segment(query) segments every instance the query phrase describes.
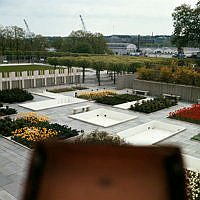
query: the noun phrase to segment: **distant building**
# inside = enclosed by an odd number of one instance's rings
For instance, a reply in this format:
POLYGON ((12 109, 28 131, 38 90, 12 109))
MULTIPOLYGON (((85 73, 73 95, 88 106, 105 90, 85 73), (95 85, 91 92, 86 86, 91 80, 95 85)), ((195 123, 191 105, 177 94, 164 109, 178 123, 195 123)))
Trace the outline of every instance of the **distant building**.
POLYGON ((56 49, 54 48, 45 48, 45 50, 47 50, 49 52, 56 52, 56 49))
POLYGON ((109 49, 112 50, 115 55, 130 55, 132 53, 136 52, 137 48, 136 45, 129 43, 107 43, 109 49))

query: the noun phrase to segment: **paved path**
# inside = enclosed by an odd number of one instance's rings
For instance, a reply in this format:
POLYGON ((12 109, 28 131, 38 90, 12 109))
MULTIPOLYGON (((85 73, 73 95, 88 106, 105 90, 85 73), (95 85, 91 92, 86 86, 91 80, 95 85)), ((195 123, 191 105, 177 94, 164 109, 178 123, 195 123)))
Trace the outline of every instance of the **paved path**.
POLYGON ((19 145, 7 140, 2 137, 0 137, 0 200, 12 200, 21 199, 22 191, 24 184, 25 179, 27 172, 27 166, 29 162, 29 159, 31 151, 20 146, 19 145))

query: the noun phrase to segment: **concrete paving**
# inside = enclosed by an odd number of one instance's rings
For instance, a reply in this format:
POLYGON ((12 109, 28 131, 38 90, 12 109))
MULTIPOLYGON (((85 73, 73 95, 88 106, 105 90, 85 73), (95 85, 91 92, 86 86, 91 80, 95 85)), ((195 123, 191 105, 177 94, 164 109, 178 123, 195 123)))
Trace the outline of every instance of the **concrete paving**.
MULTIPOLYGON (((106 131, 112 134, 115 134, 121 131, 149 122, 153 120, 157 120, 171 124, 178 125, 187 129, 157 144, 159 145, 161 144, 177 145, 181 147, 183 153, 190 156, 200 159, 200 143, 196 141, 189 139, 196 134, 200 133, 200 126, 198 125, 166 118, 169 112, 185 107, 192 106, 189 103, 181 102, 176 106, 149 114, 145 114, 137 112, 130 111, 112 107, 107 105, 99 104, 92 102, 88 102, 75 105, 68 105, 60 107, 38 111, 41 113, 50 117, 52 122, 56 122, 61 124, 65 124, 75 129, 82 130, 86 133, 96 130, 106 131), (91 110, 99 108, 104 108, 113 111, 121 112, 127 114, 134 116, 138 116, 138 118, 107 128, 101 127, 67 117, 72 114, 73 108, 79 106, 86 105, 86 104, 91 106, 91 110)), ((20 200, 23 191, 25 179, 27 172, 31 151, 19 145, 0 137, 0 200, 20 200)), ((96 81, 92 81, 92 79, 88 79, 88 83, 82 85, 90 88, 87 90, 114 89, 115 87, 111 82, 107 81, 103 82, 102 86, 98 87, 96 81)), ((16 104, 11 104, 10 107, 17 109, 18 113, 23 112, 30 112, 30 110, 19 106, 16 104)), ((36 95, 33 96, 35 97, 34 101, 39 101, 46 100, 49 98, 36 95)), ((74 91, 70 92, 66 92, 61 94, 68 96, 74 96, 75 92, 74 91)), ((36 91, 39 89, 32 89, 32 91, 36 91)), ((127 93, 127 90, 122 91, 127 93)))

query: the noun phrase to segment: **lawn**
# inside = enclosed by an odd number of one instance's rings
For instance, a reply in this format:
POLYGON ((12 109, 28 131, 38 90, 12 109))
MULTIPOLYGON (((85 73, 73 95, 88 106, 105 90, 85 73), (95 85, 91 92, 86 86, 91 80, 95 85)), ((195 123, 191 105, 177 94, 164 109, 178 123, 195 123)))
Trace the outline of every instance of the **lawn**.
MULTIPOLYGON (((16 66, 18 65, 14 66, 9 66, 10 65, 6 66, 0 66, 0 72, 16 72, 29 71, 44 70, 54 69, 54 67, 41 65, 26 65, 20 66, 22 65, 18 66, 20 65, 16 66)), ((56 69, 61 69, 58 67, 56 67, 56 69)))

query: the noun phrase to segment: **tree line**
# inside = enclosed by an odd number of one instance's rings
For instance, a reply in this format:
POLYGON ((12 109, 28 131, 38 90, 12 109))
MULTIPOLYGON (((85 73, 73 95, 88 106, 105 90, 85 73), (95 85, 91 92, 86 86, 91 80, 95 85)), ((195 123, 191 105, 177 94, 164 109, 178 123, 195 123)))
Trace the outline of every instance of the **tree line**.
POLYGON ((43 51, 43 53, 49 49, 46 48, 54 48, 56 52, 65 52, 78 53, 101 54, 111 54, 111 51, 108 49, 106 41, 101 33, 95 33, 85 32, 80 30, 78 31, 74 31, 67 37, 45 37, 41 35, 37 35, 32 37, 28 36, 27 35, 24 29, 17 26, 0 26, 0 55, 14 55, 14 53, 17 55, 22 55, 26 52, 30 52, 43 51), (14 52, 13 54, 9 52, 14 52))
POLYGON ((26 33, 24 29, 17 26, 4 26, 6 27, 0 26, 0 50, 2 55, 5 55, 6 51, 16 51, 14 52, 23 51, 43 51, 49 46, 47 38, 46 38, 41 35, 36 35, 35 37, 31 38, 27 37, 26 33))
POLYGON ((91 68, 96 70, 96 75, 98 82, 99 86, 101 83, 100 75, 101 71, 106 70, 111 73, 111 78, 115 85, 117 75, 125 73, 135 73, 137 69, 144 66, 149 67, 153 67, 159 65, 168 66, 172 65, 176 65, 178 64, 177 59, 157 58, 136 57, 124 56, 101 55, 95 56, 83 56, 79 55, 81 56, 76 56, 54 57, 49 57, 47 60, 48 63, 56 68, 56 66, 64 66, 68 68, 73 67, 78 67, 82 68, 82 81, 84 84, 85 78, 85 72, 86 68, 91 68))
POLYGON ((51 47, 55 48, 57 51, 64 52, 80 53, 99 54, 112 54, 111 50, 108 49, 107 42, 103 35, 100 33, 95 33, 87 32, 80 30, 76 31, 72 31, 71 34, 67 37, 55 37, 49 38, 50 43, 51 47))

